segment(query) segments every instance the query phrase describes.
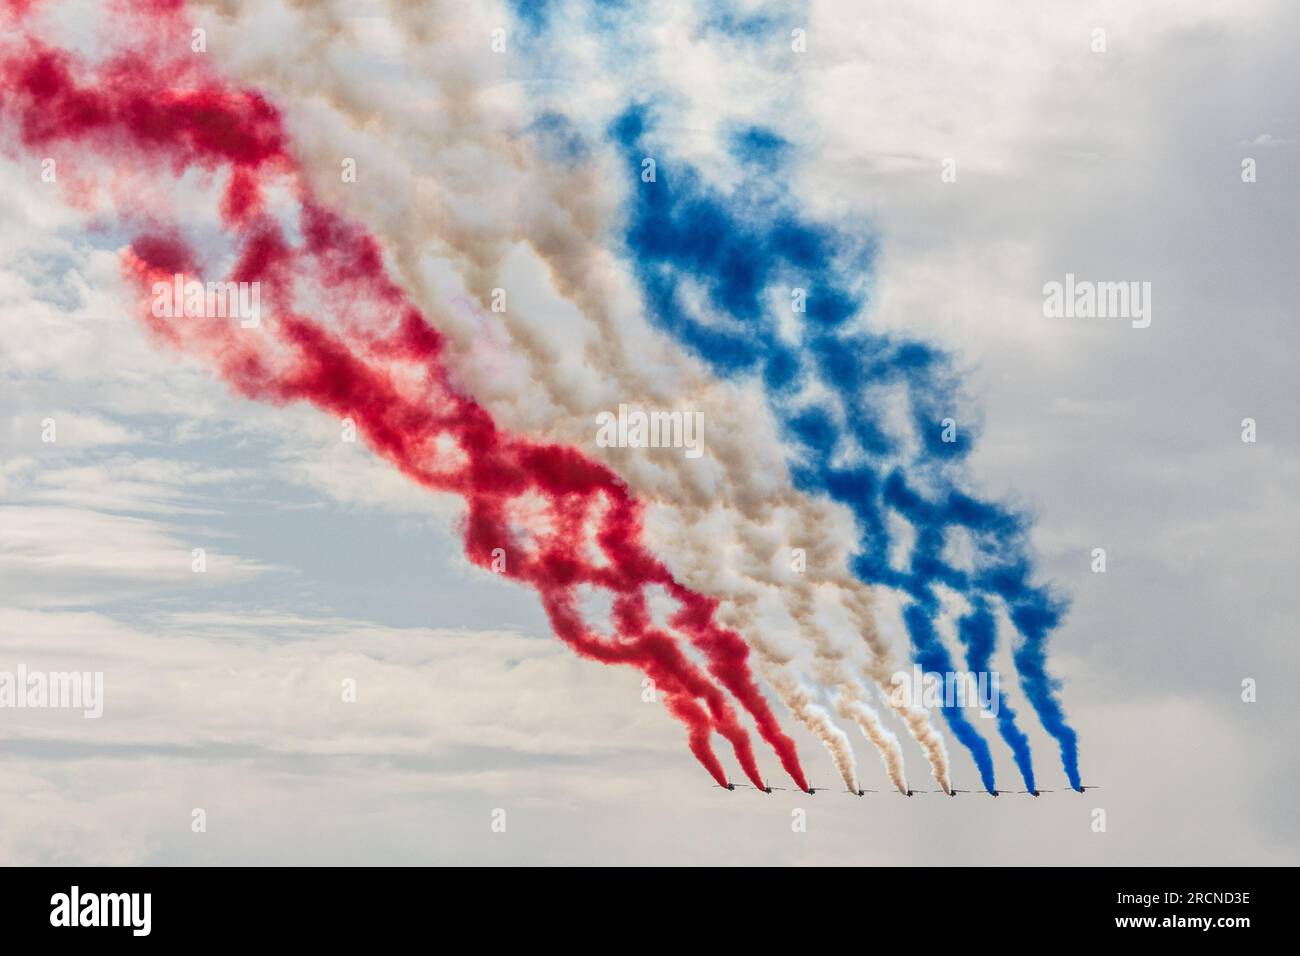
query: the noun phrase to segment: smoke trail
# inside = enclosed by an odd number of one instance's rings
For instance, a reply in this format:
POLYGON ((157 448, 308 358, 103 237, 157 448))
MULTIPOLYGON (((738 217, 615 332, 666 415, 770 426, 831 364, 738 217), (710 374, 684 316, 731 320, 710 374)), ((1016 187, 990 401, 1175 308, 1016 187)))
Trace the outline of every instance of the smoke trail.
MULTIPOLYGON (((985 602, 979 601, 969 614, 962 617, 958 625, 958 632, 962 643, 966 646, 968 668, 974 673, 987 673, 991 668, 991 660, 996 644, 996 624, 993 613, 985 602)), ((1016 724, 1014 713, 999 687, 996 715, 1000 734, 1011 749, 1027 789, 1031 792, 1036 791, 1029 741, 1016 724)))
MULTIPOLYGON (((935 779, 946 794, 952 792, 952 783, 948 769, 948 755, 942 738, 930 722, 928 713, 914 702, 896 701, 895 695, 891 695, 891 703, 896 713, 908 728, 910 735, 924 748, 935 779)), ((870 607, 870 594, 860 586, 847 592, 846 604, 859 632, 870 642, 880 640, 875 631, 876 623, 870 607)), ((890 683, 893 674, 886 672, 888 665, 881 660, 869 665, 870 675, 879 685, 884 686, 890 683)))
MULTIPOLYGON (((1031 585, 1025 519, 963 490, 960 465, 971 445, 968 433, 949 441, 940 428, 956 378, 944 356, 925 344, 871 332, 849 323, 862 307, 863 293, 838 278, 847 270, 869 270, 872 251, 824 228, 806 224, 780 200, 757 203, 706 192, 697 169, 661 163, 655 184, 633 190, 625 244, 660 325, 723 375, 758 375, 770 391, 773 407, 797 449, 793 467, 797 487, 833 498, 854 510, 862 543, 853 571, 866 582, 899 588, 912 600, 903 614, 918 662, 929 670, 954 671, 951 659, 933 626, 941 610, 934 586, 943 584, 977 602, 1000 598, 1025 640, 1014 656, 1026 693, 1045 728, 1057 739, 1071 785, 1078 781, 1076 736, 1066 723, 1045 665, 1045 639, 1060 617, 1062 603, 1048 591, 1031 585), (797 347, 783 340, 765 298, 774 289, 807 290, 803 310, 791 309, 799 325, 797 347), (889 561, 891 512, 907 519, 918 535, 908 568, 898 571, 889 561), (944 557, 952 532, 967 533, 976 554, 970 572, 944 557), (743 333, 697 317, 684 293, 684 283, 701 292, 705 309, 728 316, 743 333), (909 433, 900 435, 887 414, 886 394, 904 397, 910 414, 909 433), (827 399, 809 395, 813 383, 829 392, 827 399)), ((630 165, 649 153, 649 114, 639 107, 624 114, 610 132, 630 165)), ((945 719, 975 760, 987 789, 993 789, 992 765, 986 742, 956 707, 944 707, 945 719)), ((1015 729, 1013 714, 1001 726, 1015 729)))
POLYGON ((842 653, 837 650, 829 635, 817 619, 812 594, 805 588, 787 590, 786 602, 787 610, 800 625, 801 631, 813 641, 820 665, 819 676, 825 684, 838 690, 837 712, 857 723, 867 737, 877 748, 891 781, 900 792, 906 792, 907 787, 903 769, 903 757, 897 738, 885 731, 875 712, 866 702, 864 690, 845 667, 842 653))
POLYGON ((782 701, 790 710, 792 714, 816 734, 826 748, 847 788, 855 792, 859 787, 852 750, 847 735, 832 722, 828 713, 812 701, 809 690, 783 669, 769 665, 765 662, 760 668, 762 674, 776 690, 782 701))
MULTIPOLYGON (((425 308, 432 308, 436 295, 429 290, 416 263, 420 252, 411 239, 432 232, 435 228, 448 231, 447 244, 458 256, 470 258, 469 274, 479 277, 470 286, 485 302, 497 282, 496 273, 505 243, 500 238, 460 228, 453 217, 439 212, 430 223, 381 222, 380 228, 387 236, 405 283, 415 290, 425 308)), ((591 422, 591 399, 582 396, 560 353, 552 353, 549 336, 538 336, 520 318, 518 306, 511 308, 506 316, 514 340, 524 355, 532 359, 528 378, 545 382, 551 401, 558 401, 576 422, 591 422)), ((475 112, 460 102, 443 113, 454 118, 455 128, 428 136, 430 144, 456 143, 458 149, 487 140, 491 147, 483 151, 488 155, 514 157, 512 162, 524 163, 516 145, 472 125, 475 112)), ((453 343, 448 362, 466 378, 474 391, 501 394, 500 381, 484 382, 464 359, 476 351, 482 328, 451 325, 453 343)), ((338 110, 373 129, 378 121, 367 106, 359 102, 350 83, 323 83, 315 76, 309 88, 300 88, 295 99, 324 94, 338 110)), ((819 715, 798 700, 785 698, 783 689, 791 685, 783 683, 776 688, 784 703, 824 742, 839 768, 846 767, 841 734, 833 728, 827 715, 819 715)), ((606 324, 594 339, 600 351, 591 361, 597 367, 616 365, 621 380, 629 379, 632 366, 620 351, 615 362, 605 342, 620 340, 606 324)), ((567 221, 568 215, 530 217, 529 239, 560 250, 574 244, 570 239, 555 245, 550 223, 567 221)), ((717 574, 688 572, 686 577, 692 585, 733 602, 741 598, 734 590, 725 590, 717 574)), ((698 510, 713 506, 717 496, 703 484, 694 486, 685 470, 678 477, 678 486, 692 489, 691 508, 698 510)), ((282 70, 279 61, 261 64, 254 75, 260 82, 268 79, 281 86, 298 82, 298 72, 282 70)), ((662 401, 666 394, 680 391, 647 379, 637 367, 634 402, 641 393, 649 396, 647 402, 662 401)), ((775 663, 770 645, 760 642, 757 625, 752 619, 737 628, 768 665, 775 663)), ((318 40, 327 45, 339 37, 338 19, 329 15, 309 21, 319 34, 318 40)), ((621 474, 643 476, 647 472, 633 456, 617 449, 606 457, 618 464, 621 474)), ((634 477, 629 483, 642 499, 668 500, 662 490, 634 477)), ((709 421, 726 421, 726 399, 721 397, 710 403, 709 421)), ((398 13, 408 21, 412 32, 426 38, 428 34, 421 21, 414 23, 411 8, 400 8, 398 13)), ((764 466, 757 463, 742 468, 745 473, 762 474, 779 466, 779 455, 764 466)), ((547 429, 570 441, 591 436, 580 429, 547 429)), ((306 166, 319 168, 333 162, 338 150, 320 150, 330 158, 313 163, 309 154, 306 166)), ((670 552, 676 553, 685 542, 684 536, 663 538, 670 552)), ((698 375, 689 392, 699 395, 710 387, 698 375)), ((389 211, 406 218, 411 206, 389 211)), ((328 4, 311 4, 314 12, 328 11, 328 4)), ((417 184, 409 188, 412 194, 427 195, 417 184)), ((767 497, 761 493, 750 495, 756 503, 767 497)), ((509 416, 514 407, 493 409, 509 416)), ((628 386, 619 388, 620 398, 627 398, 628 386)), ((313 59, 328 60, 322 48, 313 59)), ((547 182, 544 190, 549 193, 557 187, 547 182)), ((443 62, 443 57, 431 56, 429 62, 443 62)), ((332 177, 326 177, 321 185, 328 187, 332 177)), ((745 441, 751 441, 754 433, 750 428, 745 441)), ((482 311, 474 309, 476 318, 484 318, 482 311)), ((453 177, 439 177, 439 184, 453 177)), ((591 254, 582 249, 584 258, 589 259, 591 254)), ((451 206, 451 201, 434 206, 451 206)), ((429 19, 436 21, 436 12, 429 19)))
MULTIPOLYGON (((719 783, 724 775, 707 741, 710 726, 730 741, 747 776, 757 785, 760 779, 747 736, 723 694, 696 670, 669 635, 651 625, 645 588, 663 586, 680 604, 672 622, 706 656, 710 674, 742 703, 797 785, 806 786, 792 743, 780 729, 748 672, 746 644, 714 621, 715 602, 682 586, 641 545, 641 509, 612 472, 572 449, 526 441, 500 432, 483 408, 456 393, 442 366, 444 342, 384 273, 378 248, 369 237, 319 206, 297 177, 278 115, 259 95, 229 88, 187 61, 167 62, 127 50, 99 69, 98 88, 73 82, 74 57, 26 36, 17 53, 6 43, 0 65, 6 88, 0 115, 12 115, 25 147, 70 144, 158 172, 166 165, 176 177, 191 168, 230 173, 222 201, 222 223, 241 253, 227 281, 263 283, 279 316, 265 325, 274 338, 242 334, 229 322, 163 322, 150 316, 150 327, 163 341, 206 358, 239 394, 279 403, 302 400, 357 421, 374 449, 428 489, 457 493, 466 500, 465 543, 470 560, 489 568, 500 551, 509 557, 501 572, 536 589, 557 635, 590 659, 640 666, 665 693, 670 711, 688 724, 691 749, 719 783), (300 197, 301 248, 291 245, 282 227, 263 207, 263 189, 276 175, 288 179, 300 197), (576 610, 576 588, 586 584, 614 593, 617 640, 592 635, 576 610), (308 276, 329 302, 347 302, 342 331, 330 330, 299 313, 295 280, 308 276), (511 506, 529 494, 546 499, 556 530, 523 536, 512 528, 511 506), (585 559, 577 544, 592 537, 606 560, 597 565, 585 559), (440 454, 442 440, 454 439, 456 455, 440 454)), ((197 257, 180 238, 156 228, 139 236, 127 257, 127 271, 145 287, 179 273, 199 273, 197 257)))
MULTIPOLYGON (((423 197, 421 203, 372 210, 371 221, 385 238, 406 284, 428 310, 436 297, 421 269, 421 257, 431 242, 441 241, 439 252, 465 264, 470 292, 485 302, 498 282, 501 263, 513 242, 527 241, 545 258, 558 290, 578 303, 597 328, 589 348, 589 363, 617 383, 618 399, 653 405, 669 396, 688 395, 692 404, 705 407, 710 423, 738 422, 729 432, 710 431, 710 455, 725 466, 724 474, 703 479, 673 461, 650 464, 620 449, 600 450, 643 499, 666 502, 681 513, 683 527, 719 503, 739 509, 744 519, 759 526, 770 523, 774 506, 795 511, 790 523, 798 527, 829 523, 814 515, 821 507, 766 477, 785 473, 780 461, 755 457, 755 449, 775 448, 776 442, 756 441, 751 419, 737 419, 735 395, 723 393, 692 368, 677 368, 676 377, 646 374, 665 370, 664 360, 646 361, 646 352, 613 317, 623 293, 611 287, 612 259, 594 244, 599 224, 610 217, 598 207, 601 191, 583 180, 597 173, 566 167, 548 175, 510 140, 475 113, 473 99, 454 77, 447 82, 458 96, 438 116, 454 126, 429 132, 421 140, 435 155, 417 157, 415 168, 429 171, 426 178, 415 178, 413 171, 396 168, 395 175, 412 177, 400 191, 423 197), (455 201, 439 195, 443 183, 455 179, 456 169, 437 177, 439 144, 478 145, 485 166, 507 156, 511 171, 521 180, 519 214, 509 220, 520 234, 484 231, 457 220, 455 201)), ((603 408, 547 339, 531 326, 514 304, 499 318, 528 362, 527 380, 544 388, 547 400, 559 405, 569 424, 547 425, 567 441, 589 440, 591 413, 603 408)), ((451 323, 449 359, 475 394, 501 395, 501 383, 475 371, 474 355, 481 328, 451 323)), ((384 121, 346 85, 326 78, 313 77, 311 88, 297 86, 300 96, 321 95, 367 131, 384 121)), ((694 586, 734 603, 754 597, 753 586, 724 585, 708 560, 679 571, 694 586)), ((935 747, 925 714, 904 716, 910 733, 922 740, 938 781, 947 781, 946 756, 941 744, 935 747)), ((815 541, 818 556, 810 555, 810 584, 827 581, 821 569, 844 565, 846 552, 815 541)), ((257 79, 294 90, 299 78, 273 61, 262 61, 252 70, 257 79)), ((437 11, 424 19, 405 6, 398 8, 410 35, 426 41, 436 32, 437 11)), ((870 671, 873 681, 892 672, 883 641, 870 646, 877 663, 870 671)), ((321 146, 318 157, 307 156, 308 170, 330 168, 339 150, 321 146)), ((517 403, 492 405, 495 413, 518 416, 517 403)), ((438 51, 421 51, 421 63, 442 64, 438 51)), ((679 533, 669 550, 679 555, 687 538, 679 533)), ((337 37, 331 25, 316 42, 328 43, 337 37)), ((756 649, 759 641, 750 627, 739 628, 756 649)), ((480 178, 500 190, 502 175, 485 176, 480 178)), ((860 695, 852 678, 844 675, 838 682, 860 695)), ((319 186, 329 189, 329 177, 320 177, 319 186)), ((824 729, 808 724, 825 741, 824 729)), ((390 150, 384 158, 400 166, 390 150)))
MULTIPOLYGON (((885 765, 886 771, 891 781, 900 793, 907 794, 909 789, 906 780, 896 737, 881 724, 876 714, 859 700, 853 698, 846 694, 841 696, 837 702, 837 711, 844 717, 857 723, 862 732, 877 748, 885 765)), ((950 790, 950 784, 946 781, 942 781, 945 793, 950 790)))
MULTIPOLYGON (((642 285, 664 327, 725 375, 757 372, 772 393, 786 434, 814 449, 798 487, 828 494, 853 508, 864 538, 856 570, 864 580, 899 588, 913 600, 910 633, 916 653, 949 670, 950 656, 928 623, 940 610, 932 588, 937 582, 962 590, 961 569, 918 552, 904 572, 890 568, 887 555, 891 542, 885 515, 905 512, 882 499, 880 488, 906 474, 902 488, 928 493, 942 513, 939 536, 917 527, 925 545, 960 529, 979 539, 975 571, 964 579, 966 595, 999 598, 1026 639, 1015 656, 1025 690, 1045 727, 1058 738, 1067 775, 1077 779, 1076 745, 1045 671, 1044 640, 1060 616, 1059 599, 1032 585, 1024 520, 961 492, 966 480, 958 467, 970 445, 966 435, 952 445, 939 441, 935 426, 955 380, 944 357, 921 344, 853 333, 845 325, 859 310, 863 291, 838 279, 836 270, 851 271, 870 259, 828 230, 807 225, 771 181, 772 170, 791 151, 788 143, 764 128, 739 129, 735 140, 751 160, 751 170, 725 202, 699 188, 677 189, 676 220, 658 236, 646 224, 644 197, 660 188, 640 189, 627 235, 642 285), (798 334, 804 349, 786 346, 788 330, 761 314, 767 292, 795 285, 810 286, 814 298, 798 334), (866 385, 880 394, 887 385, 905 394, 916 435, 899 435, 879 406, 858 409, 864 369, 866 385), (812 381, 832 389, 829 402, 809 401, 802 389, 812 381), (704 310, 739 322, 698 321, 691 311, 701 292, 704 310), (841 466, 844 453, 865 455, 866 463, 841 466), (988 524, 970 520, 980 508, 992 510, 988 524), (919 456, 907 447, 913 439, 922 444, 919 456), (685 283, 693 295, 678 295, 685 283)), ((581 10, 554 30, 600 30, 624 66, 637 52, 620 41, 621 14, 581 10)), ((973 753, 987 787, 992 780, 987 745, 960 712, 951 707, 944 712, 973 753)), ((586 149, 577 125, 558 112, 542 114, 538 126, 555 132, 563 150, 586 149)), ((764 18, 742 22, 723 17, 704 20, 699 28, 762 37, 769 34, 764 18)), ((637 133, 625 156, 639 166, 644 155, 665 156, 665 150, 647 148, 637 133)), ((525 18, 534 41, 552 20, 550 8, 525 18)), ((1017 738, 1013 714, 999 724, 1009 742, 1017 738)), ((692 184, 706 180, 699 170, 677 165, 692 184)), ((550 63, 561 36, 543 37, 550 63)), ((628 147, 625 123, 615 123, 615 140, 628 147)), ((623 118, 638 126, 642 117, 635 110, 623 118)))

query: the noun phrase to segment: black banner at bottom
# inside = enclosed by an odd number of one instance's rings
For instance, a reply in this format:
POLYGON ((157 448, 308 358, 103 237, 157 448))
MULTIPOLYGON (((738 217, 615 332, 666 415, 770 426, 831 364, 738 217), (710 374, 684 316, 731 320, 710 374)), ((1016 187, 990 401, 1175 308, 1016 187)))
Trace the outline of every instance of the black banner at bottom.
MULTIPOLYGON (((1278 904, 1294 874, 1278 869, 1220 868, 1045 869, 956 867, 900 869, 508 869, 74 868, 9 869, 0 871, 0 913, 8 942, 76 936, 79 943, 225 943, 259 941, 327 944, 422 938, 431 944, 469 945, 478 933, 485 948, 512 940, 537 945, 583 941, 670 942, 664 933, 698 933, 697 944, 769 945, 792 929, 807 942, 820 924, 849 928, 855 937, 926 947, 953 944, 1014 948, 1036 939, 1015 934, 1042 931, 1051 945, 1102 938, 1183 944, 1197 938, 1227 946, 1262 930, 1282 931, 1278 904), (455 934, 447 938, 428 935, 434 929, 455 934)), ((815 946, 834 946, 855 941, 816 939, 815 946)))

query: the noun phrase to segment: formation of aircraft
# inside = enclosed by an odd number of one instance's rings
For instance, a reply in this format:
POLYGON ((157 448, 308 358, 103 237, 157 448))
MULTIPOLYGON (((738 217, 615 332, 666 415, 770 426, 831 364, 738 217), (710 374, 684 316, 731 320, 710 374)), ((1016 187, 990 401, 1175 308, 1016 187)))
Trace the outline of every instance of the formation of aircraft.
MULTIPOLYGON (((985 793, 995 798, 1004 793, 1026 794, 1036 798, 1045 793, 1052 793, 1058 791, 1040 789, 1028 790, 1006 791, 993 790, 989 791, 979 791, 964 789, 953 789, 946 792, 948 796, 954 797, 959 793, 985 793)), ((778 789, 783 791, 789 788, 773 787, 765 781, 763 787, 755 787, 750 784, 728 782, 724 785, 714 784, 715 788, 733 791, 738 787, 748 789, 756 789, 769 795, 778 789)), ((845 793, 861 797, 868 793, 877 793, 882 791, 867 789, 854 790, 846 788, 845 793)), ((1081 785, 1077 788, 1070 788, 1075 792, 1082 794, 1090 790, 1100 790, 1101 786, 1091 785, 1081 785)), ((940 791, 916 790, 909 788, 904 792, 896 790, 906 797, 940 791)), ((825 791, 826 787, 818 788, 810 783, 805 793, 811 795, 825 791)))

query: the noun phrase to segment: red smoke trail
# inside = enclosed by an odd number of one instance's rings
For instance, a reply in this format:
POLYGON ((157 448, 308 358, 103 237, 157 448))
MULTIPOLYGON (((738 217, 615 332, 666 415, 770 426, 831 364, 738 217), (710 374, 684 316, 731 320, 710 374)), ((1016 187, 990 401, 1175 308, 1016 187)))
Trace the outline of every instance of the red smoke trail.
MULTIPOLYGON (((315 203, 298 173, 279 114, 260 94, 232 88, 204 71, 201 60, 125 51, 97 68, 94 85, 75 82, 73 56, 23 34, 0 47, 0 120, 15 121, 24 146, 72 145, 135 170, 167 167, 175 178, 192 169, 228 173, 221 206, 222 221, 241 255, 225 281, 258 283, 271 312, 258 329, 242 329, 232 319, 145 319, 155 335, 181 350, 202 356, 241 395, 280 404, 301 400, 356 423, 376 451, 425 488, 459 494, 467 504, 463 538, 469 559, 534 587, 557 635, 585 658, 640 667, 654 682, 674 715, 688 726, 690 749, 720 784, 726 777, 709 743, 714 729, 730 742, 747 777, 762 785, 750 743, 725 694, 688 659, 671 635, 653 625, 645 588, 658 585, 680 604, 671 622, 705 656, 709 674, 746 708, 796 784, 807 787, 792 741, 781 730, 749 671, 745 642, 714 620, 716 602, 679 584, 642 544, 641 509, 615 474, 575 449, 529 441, 498 430, 485 409, 455 391, 440 361, 443 340, 386 274, 378 245, 369 235, 315 203), (290 185, 299 197, 302 244, 295 247, 263 205, 264 188, 274 181, 290 185), (604 588, 614 596, 614 638, 592 633, 577 607, 581 586, 604 588), (515 531, 511 508, 537 496, 545 502, 549 525, 515 531), (299 305, 300 289, 336 320, 334 329, 312 320, 299 305), (587 542, 594 543, 603 559, 599 564, 582 556, 587 542)), ((141 293, 179 273, 195 278, 203 273, 196 254, 173 229, 154 226, 137 236, 124 264, 141 293)), ((168 0, 147 4, 154 21, 139 26, 158 35, 160 17, 176 4, 168 0)))

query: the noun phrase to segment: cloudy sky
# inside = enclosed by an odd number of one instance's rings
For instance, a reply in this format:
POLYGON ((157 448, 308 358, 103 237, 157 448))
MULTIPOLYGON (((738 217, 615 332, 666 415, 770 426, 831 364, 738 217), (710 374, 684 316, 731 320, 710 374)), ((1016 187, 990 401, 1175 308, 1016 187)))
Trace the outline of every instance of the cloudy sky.
MULTIPOLYGON (((320 175, 321 194, 377 231, 398 277, 420 300, 480 295, 485 260, 447 250, 527 234, 545 205, 522 162, 487 165, 481 147, 555 110, 601 127, 637 95, 664 102, 678 153, 729 177, 719 145, 736 123, 763 123, 795 146, 785 185, 812 216, 859 228, 878 245, 870 308, 857 321, 939 342, 967 373, 960 415, 983 423, 971 470, 984 490, 1034 510, 1041 574, 1072 595, 1072 610, 1052 642, 1051 667, 1080 740, 1085 796, 1065 791, 1050 738, 1028 720, 1044 798, 846 796, 816 738, 782 714, 820 794, 718 791, 685 748, 680 726, 644 697, 638 672, 581 661, 555 640, 532 595, 465 562, 455 528, 458 504, 417 489, 318 410, 240 400, 198 363, 158 349, 135 316, 118 257, 129 237, 76 182, 42 183, 39 163, 4 129, 0 159, 0 669, 103 671, 105 713, 0 709, 0 863, 457 863, 990 864, 1299 863, 1296 668, 1300 431, 1295 415, 1300 188, 1300 11, 1286 3, 811 3, 801 7, 675 2, 665 11, 616 6, 596 19, 582 2, 548 3, 543 21, 510 5, 220 2, 195 7, 215 67, 267 92, 317 169, 356 157, 358 182, 320 175), (1152 321, 1043 317, 1043 287, 1066 277, 1151 282, 1152 321), (192 548, 206 549, 207 572, 192 572, 192 548), (790 56, 793 29, 805 30, 806 51, 790 56), (1091 571, 1093 549, 1106 549, 1107 572, 1091 571), (1256 421, 1257 442, 1242 442, 1244 418, 1256 421), (206 832, 192 832, 193 809, 206 811, 206 832)), ((474 311, 451 305, 438 314, 464 353, 465 386, 518 427, 542 430, 547 406, 498 383, 527 375, 468 344, 474 311)), ((497 273, 534 300, 561 363, 591 336, 522 246, 510 244, 497 273)), ((51 3, 44 29, 90 51, 98 40, 86 3, 51 3)), ((609 278, 625 334, 648 336, 633 295, 609 278)), ((581 193, 605 170, 598 150, 557 190, 581 193)), ((973 762, 949 739, 955 785, 978 788, 973 762)), ((879 761, 859 747, 862 786, 888 791, 879 761)), ((904 739, 913 780, 924 788, 921 751, 904 739)), ((1000 781, 1015 778, 1009 752, 994 747, 1000 781)), ((206 206, 176 210, 201 228, 206 206)), ((546 425, 587 447, 593 436, 546 425)))

